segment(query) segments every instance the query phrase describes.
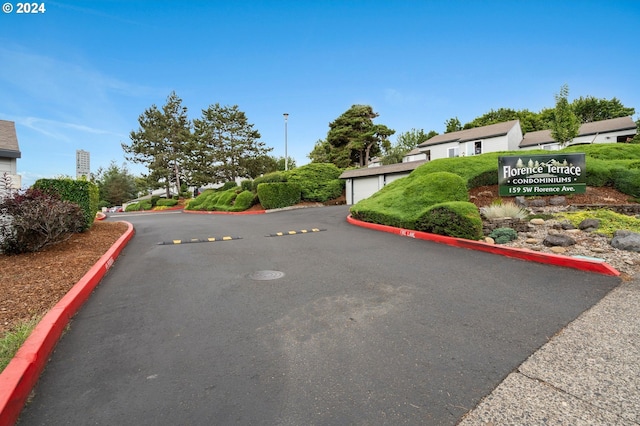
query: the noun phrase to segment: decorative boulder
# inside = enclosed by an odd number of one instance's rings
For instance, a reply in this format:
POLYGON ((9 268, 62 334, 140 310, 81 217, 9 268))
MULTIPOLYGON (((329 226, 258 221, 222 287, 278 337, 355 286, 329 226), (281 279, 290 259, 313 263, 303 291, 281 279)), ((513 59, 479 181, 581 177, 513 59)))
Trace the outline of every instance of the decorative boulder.
POLYGON ((610 244, 614 248, 627 251, 640 252, 640 234, 625 230, 619 230, 614 233, 614 236, 610 244))
POLYGON ((560 234, 553 235, 547 235, 543 241, 543 244, 548 247, 560 246, 563 247, 571 246, 576 244, 575 240, 569 236, 560 234))
POLYGON ((551 197, 548 201, 549 205, 556 206, 562 206, 566 205, 566 197, 562 196, 553 196, 555 197, 551 197))
POLYGON ((579 225, 579 229, 583 230, 584 231, 593 231, 599 228, 600 224, 600 220, 596 219, 584 219, 579 225))
POLYGON ((545 207, 547 203, 546 202, 544 199, 540 198, 539 199, 535 199, 531 200, 530 199, 529 206, 534 207, 545 207))

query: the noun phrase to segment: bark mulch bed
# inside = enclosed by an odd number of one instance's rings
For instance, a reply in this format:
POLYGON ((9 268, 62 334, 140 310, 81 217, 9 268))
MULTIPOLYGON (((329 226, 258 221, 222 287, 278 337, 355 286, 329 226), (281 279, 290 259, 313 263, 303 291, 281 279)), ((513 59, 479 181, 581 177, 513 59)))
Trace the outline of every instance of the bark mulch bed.
POLYGON ((0 254, 0 336, 13 329, 21 322, 43 315, 50 309, 70 290, 127 230, 127 225, 119 222, 100 222, 96 221, 88 231, 78 234, 73 234, 69 240, 47 248, 40 252, 9 256, 0 254))

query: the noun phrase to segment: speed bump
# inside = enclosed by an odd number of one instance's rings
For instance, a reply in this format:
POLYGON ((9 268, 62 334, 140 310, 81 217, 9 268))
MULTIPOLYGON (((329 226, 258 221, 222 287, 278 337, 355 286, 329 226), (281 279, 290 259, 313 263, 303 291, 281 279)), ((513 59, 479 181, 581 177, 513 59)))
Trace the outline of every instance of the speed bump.
POLYGON ((273 237, 291 235, 303 234, 317 232, 326 231, 326 229, 313 228, 308 230, 304 229, 305 230, 279 232, 266 235, 266 237, 273 237))
POLYGON ((236 240, 241 239, 241 237, 227 236, 221 237, 196 238, 185 240, 177 239, 169 241, 159 242, 158 245, 175 245, 193 243, 199 243, 214 242, 223 241, 236 240))

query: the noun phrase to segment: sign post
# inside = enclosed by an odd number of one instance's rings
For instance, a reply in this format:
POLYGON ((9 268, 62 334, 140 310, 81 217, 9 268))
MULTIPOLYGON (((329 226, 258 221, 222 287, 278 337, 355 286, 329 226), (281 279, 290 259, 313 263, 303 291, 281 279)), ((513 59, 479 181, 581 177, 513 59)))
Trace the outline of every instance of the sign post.
POLYGON ((578 194, 586 192, 586 162, 584 153, 560 153, 553 154, 510 156, 503 156, 498 158, 498 180, 500 196, 539 196, 563 194, 578 194))

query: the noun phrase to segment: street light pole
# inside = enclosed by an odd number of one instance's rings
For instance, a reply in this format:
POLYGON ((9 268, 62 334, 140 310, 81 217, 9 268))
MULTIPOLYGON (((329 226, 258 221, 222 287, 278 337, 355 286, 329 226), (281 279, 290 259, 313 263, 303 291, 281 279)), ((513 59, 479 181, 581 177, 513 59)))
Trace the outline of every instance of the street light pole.
POLYGON ((288 161, 287 142, 287 123, 289 114, 288 113, 284 113, 283 116, 284 116, 284 120, 285 128, 284 127, 285 133, 285 171, 289 170, 288 169, 288 161))

